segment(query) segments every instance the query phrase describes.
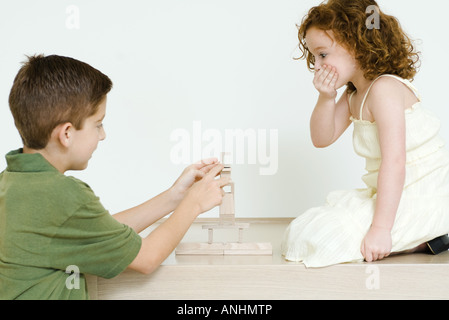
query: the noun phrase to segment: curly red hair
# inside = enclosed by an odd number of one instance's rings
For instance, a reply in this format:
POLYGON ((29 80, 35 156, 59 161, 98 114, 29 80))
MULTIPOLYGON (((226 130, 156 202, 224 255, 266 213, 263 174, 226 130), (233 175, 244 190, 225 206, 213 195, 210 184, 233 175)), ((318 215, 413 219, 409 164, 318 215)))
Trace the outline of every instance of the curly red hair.
MULTIPOLYGON (((311 26, 323 30, 332 30, 337 42, 353 54, 363 72, 366 79, 372 80, 383 74, 393 74, 412 81, 418 69, 419 53, 415 49, 411 40, 402 29, 398 20, 394 17, 386 14, 381 11, 374 0, 330 0, 315 7, 311 8, 298 27, 299 47, 303 55, 297 59, 306 59, 309 71, 314 69, 314 57, 309 50, 305 41, 306 32, 311 26), (379 28, 367 28, 367 18, 373 13, 366 13, 368 6, 377 6, 379 17, 379 28)), ((351 92, 356 89, 352 83, 348 83, 347 91, 351 92)))

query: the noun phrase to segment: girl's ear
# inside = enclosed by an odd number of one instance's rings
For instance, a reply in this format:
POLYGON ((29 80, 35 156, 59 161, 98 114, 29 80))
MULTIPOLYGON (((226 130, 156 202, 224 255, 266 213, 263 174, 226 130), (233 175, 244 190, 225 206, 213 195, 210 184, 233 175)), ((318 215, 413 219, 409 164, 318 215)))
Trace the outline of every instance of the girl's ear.
POLYGON ((71 145, 72 141, 74 127, 70 122, 67 122, 62 124, 55 128, 55 133, 58 140, 61 144, 61 145, 65 147, 69 147, 71 145))

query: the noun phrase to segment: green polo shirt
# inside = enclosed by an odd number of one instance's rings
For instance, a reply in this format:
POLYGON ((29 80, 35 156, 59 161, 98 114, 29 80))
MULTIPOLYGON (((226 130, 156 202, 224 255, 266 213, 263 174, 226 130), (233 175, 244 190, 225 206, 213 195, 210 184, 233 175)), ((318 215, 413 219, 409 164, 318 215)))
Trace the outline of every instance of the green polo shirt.
POLYGON ((6 154, 7 168, 0 175, 0 299, 87 299, 88 295, 84 273, 91 274, 106 278, 112 278, 124 270, 136 257, 141 245, 141 237, 129 227, 116 221, 102 205, 89 186, 76 178, 66 176, 58 171, 40 154, 25 154, 19 149, 6 154), (79 270, 80 276, 73 272, 79 270))

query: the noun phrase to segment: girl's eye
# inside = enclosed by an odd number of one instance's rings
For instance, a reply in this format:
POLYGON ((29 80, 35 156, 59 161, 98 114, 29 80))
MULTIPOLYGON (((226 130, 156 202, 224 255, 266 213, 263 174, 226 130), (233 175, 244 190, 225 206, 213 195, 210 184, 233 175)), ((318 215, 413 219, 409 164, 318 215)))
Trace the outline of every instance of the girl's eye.
POLYGON ((324 53, 322 53, 318 55, 322 58, 324 58, 328 55, 324 53))

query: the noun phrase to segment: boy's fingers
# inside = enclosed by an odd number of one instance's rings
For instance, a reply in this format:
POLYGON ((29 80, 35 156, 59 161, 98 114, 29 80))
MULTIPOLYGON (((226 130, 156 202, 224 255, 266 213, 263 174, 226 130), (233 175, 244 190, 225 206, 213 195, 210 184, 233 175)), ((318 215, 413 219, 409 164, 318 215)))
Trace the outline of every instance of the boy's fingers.
POLYGON ((205 174, 206 174, 217 164, 213 163, 215 164, 210 164, 206 165, 203 167, 199 169, 199 170, 205 174))
POLYGON ((206 158, 208 159, 203 159, 193 164, 193 166, 197 169, 202 169, 204 167, 218 163, 218 159, 216 158, 206 158))
POLYGON ((214 157, 211 158, 203 159, 202 158, 201 163, 202 163, 206 165, 208 165, 218 163, 218 159, 214 157))
POLYGON ((209 170, 215 166, 215 164, 209 164, 201 168, 195 168, 195 170, 200 174, 197 174, 201 176, 201 178, 205 176, 209 171, 209 170))
POLYGON ((209 176, 215 177, 223 170, 224 166, 221 164, 216 164, 215 166, 210 169, 210 171, 206 174, 209 176))
POLYGON ((205 175, 206 173, 201 170, 195 170, 195 179, 198 180, 202 179, 205 175))
POLYGON ((230 177, 226 177, 224 178, 220 178, 218 181, 220 187, 222 187, 228 185, 231 180, 230 177))

